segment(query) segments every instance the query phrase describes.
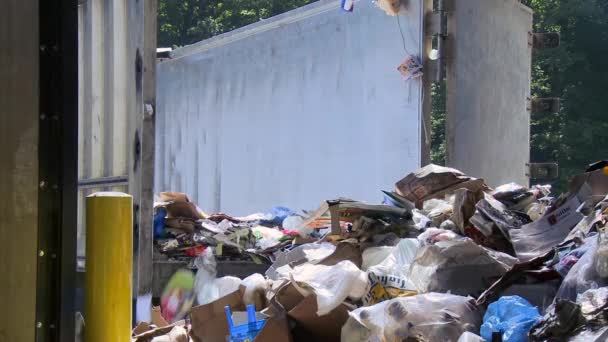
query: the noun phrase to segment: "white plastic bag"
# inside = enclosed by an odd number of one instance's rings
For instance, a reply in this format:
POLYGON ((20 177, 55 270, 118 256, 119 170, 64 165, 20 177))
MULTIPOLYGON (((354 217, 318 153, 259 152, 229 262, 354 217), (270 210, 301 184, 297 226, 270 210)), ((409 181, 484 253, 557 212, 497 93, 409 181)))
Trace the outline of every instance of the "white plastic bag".
POLYGON ((322 316, 330 312, 337 307, 348 297, 357 300, 363 297, 366 289, 368 285, 367 274, 359 269, 355 264, 350 261, 342 261, 332 266, 305 264, 295 267, 290 276, 293 284, 296 289, 305 296, 309 295, 311 289, 316 295, 318 308, 317 315, 322 316))
POLYGON ((564 279, 556 295, 556 299, 567 299, 572 301, 576 300, 577 295, 581 294, 590 289, 596 289, 601 287, 608 286, 608 278, 602 278, 597 272, 597 258, 598 242, 597 236, 591 236, 585 240, 585 244, 589 244, 589 248, 585 253, 570 270, 564 279))
POLYGON ((290 216, 285 219, 282 224, 285 230, 298 232, 300 236, 305 238, 310 236, 314 231, 314 229, 308 227, 304 224, 304 220, 301 216, 293 215, 295 216, 290 216))
POLYGON ((421 243, 416 239, 402 239, 397 246, 393 247, 391 253, 379 264, 371 267, 367 270, 368 272, 370 287, 363 300, 365 305, 371 305, 381 301, 404 295, 416 294, 416 287, 410 280, 408 276, 410 265, 414 260, 421 243))
POLYGON ((280 243, 280 239, 284 236, 282 232, 275 228, 271 228, 260 226, 252 228, 251 232, 255 235, 257 239, 256 244, 262 250, 276 246, 280 243))
POLYGON ((456 342, 465 331, 478 332, 482 321, 482 314, 476 306, 472 298, 438 293, 428 293, 409 297, 402 297, 382 302, 370 307, 363 307, 348 313, 350 317, 342 329, 341 341, 345 342, 370 341, 405 341, 409 338, 421 341, 449 341, 456 342))
POLYGON ((216 262, 211 248, 207 248, 199 258, 198 256, 194 263, 195 267, 198 268, 194 284, 198 304, 202 305, 210 303, 237 290, 241 283, 241 279, 234 277, 230 277, 216 278, 216 262))
POLYGON ((486 342, 483 338, 478 335, 475 334, 467 331, 468 332, 464 332, 460 337, 457 342, 486 342))
POLYGON ((216 278, 217 271, 216 270, 216 261, 211 248, 206 248, 202 255, 196 258, 193 265, 198 269, 196 273, 195 282, 195 289, 197 298, 197 302, 201 305, 212 302, 217 295, 217 290, 214 286, 214 282, 216 278))
POLYGON ((242 282, 240 278, 235 277, 231 276, 226 276, 221 278, 217 278, 214 283, 218 290, 216 300, 221 298, 238 290, 242 282))
POLYGON ((244 295, 243 300, 246 305, 255 304, 256 293, 260 293, 265 296, 265 292, 269 289, 271 281, 265 279, 263 275, 256 273, 242 280, 241 284, 246 287, 244 295))
POLYGON ((302 261, 307 261, 313 264, 318 262, 330 255, 337 249, 333 244, 324 242, 325 243, 313 243, 305 244, 295 248, 287 253, 283 252, 279 252, 274 263, 270 267, 265 274, 270 280, 278 280, 282 278, 287 278, 292 269, 289 265, 291 263, 298 264, 302 261))
POLYGON ((432 221, 420 211, 417 209, 415 209, 411 211, 413 216, 412 218, 416 227, 420 230, 427 228, 431 226, 432 226, 432 221))
POLYGON ((418 240, 419 240, 424 244, 434 244, 440 241, 453 240, 461 237, 452 231, 438 228, 429 228, 418 236, 418 240))
POLYGON ((379 264, 387 258, 392 252, 395 247, 391 246, 384 246, 380 247, 371 247, 364 250, 362 254, 362 265, 361 270, 366 271, 371 267, 379 264))

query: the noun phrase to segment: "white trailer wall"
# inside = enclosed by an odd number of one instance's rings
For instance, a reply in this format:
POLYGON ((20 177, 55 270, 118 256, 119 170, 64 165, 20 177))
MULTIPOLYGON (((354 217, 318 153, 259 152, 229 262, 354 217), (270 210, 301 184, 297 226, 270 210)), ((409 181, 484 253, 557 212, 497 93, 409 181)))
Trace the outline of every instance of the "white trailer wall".
POLYGON ((532 47, 529 41, 533 18, 533 11, 516 0, 448 0, 449 25, 447 77, 447 164, 476 177, 483 177, 490 186, 496 186, 513 181, 526 186, 529 182, 526 165, 530 160, 530 113, 526 106, 530 95, 532 47))
POLYGON ((392 189, 395 181, 421 164, 420 124, 422 105, 422 84, 421 80, 405 81, 396 69, 408 53, 420 56, 423 43, 422 0, 410 0, 408 12, 398 18, 388 16, 368 1, 356 2, 354 14, 341 11, 337 0, 324 0, 284 14, 173 52, 172 59, 159 64, 157 73, 156 166, 155 191, 184 191, 206 211, 221 211, 239 215, 265 210, 275 205, 284 205, 297 209, 315 208, 321 200, 342 196, 373 202, 379 202, 382 189, 392 189))

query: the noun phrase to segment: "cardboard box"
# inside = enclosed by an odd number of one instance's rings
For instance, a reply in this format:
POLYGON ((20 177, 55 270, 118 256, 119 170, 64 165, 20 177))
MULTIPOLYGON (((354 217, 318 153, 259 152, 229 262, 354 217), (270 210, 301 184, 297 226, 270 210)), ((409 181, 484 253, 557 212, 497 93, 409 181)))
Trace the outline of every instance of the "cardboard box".
MULTIPOLYGON (((194 342, 225 342, 226 338, 229 334, 227 318, 224 309, 225 306, 229 306, 233 312, 246 310, 243 297, 245 289, 242 285, 239 290, 232 293, 214 302, 208 304, 195 307, 191 310, 191 329, 190 336, 194 342)), ((275 310, 254 342, 273 342, 292 341, 287 319, 284 311, 279 310, 275 310)))
POLYGON ((348 319, 348 314, 349 308, 343 304, 339 306, 326 315, 322 316, 317 316, 317 303, 316 296, 312 295, 305 297, 297 291, 295 287, 288 282, 278 290, 276 296, 270 301, 287 311, 287 316, 295 322, 295 326, 292 331, 294 341, 340 341, 340 336, 342 327, 348 319))

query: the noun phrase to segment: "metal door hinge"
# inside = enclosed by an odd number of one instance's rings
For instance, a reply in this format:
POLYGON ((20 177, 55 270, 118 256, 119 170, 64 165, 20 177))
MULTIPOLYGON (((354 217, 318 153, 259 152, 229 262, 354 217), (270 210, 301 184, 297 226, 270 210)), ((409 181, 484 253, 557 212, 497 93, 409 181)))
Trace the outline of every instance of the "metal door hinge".
POLYGON ((526 176, 532 179, 539 180, 553 180, 559 178, 559 168, 558 163, 552 162, 548 162, 544 163, 527 163, 526 166, 527 171, 526 176))
POLYGON ((561 39, 560 37, 560 33, 555 32, 543 33, 535 33, 529 32, 528 41, 529 46, 535 49, 542 49, 555 48, 559 47, 561 39))
POLYGON ((560 98, 556 97, 550 98, 527 98, 527 110, 532 113, 558 113, 560 110, 560 98))

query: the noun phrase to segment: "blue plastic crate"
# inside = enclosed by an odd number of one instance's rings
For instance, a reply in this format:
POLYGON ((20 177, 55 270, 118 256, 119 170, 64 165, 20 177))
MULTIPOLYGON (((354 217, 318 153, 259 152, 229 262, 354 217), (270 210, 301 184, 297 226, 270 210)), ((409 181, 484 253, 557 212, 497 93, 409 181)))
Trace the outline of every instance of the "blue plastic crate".
POLYGON ((247 305, 247 311, 248 323, 236 326, 233 324, 232 314, 231 310, 229 306, 225 306, 225 310, 227 318, 229 329, 230 334, 228 340, 230 342, 250 342, 254 341, 266 324, 266 320, 257 320, 256 317, 255 305, 247 305))

